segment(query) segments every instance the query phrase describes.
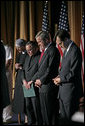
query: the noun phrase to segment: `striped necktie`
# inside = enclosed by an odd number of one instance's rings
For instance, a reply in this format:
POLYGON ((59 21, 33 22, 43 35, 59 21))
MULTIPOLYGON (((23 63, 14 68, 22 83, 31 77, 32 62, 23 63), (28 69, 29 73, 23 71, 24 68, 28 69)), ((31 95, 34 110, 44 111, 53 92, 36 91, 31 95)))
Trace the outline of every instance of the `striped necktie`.
POLYGON ((40 63, 42 58, 44 54, 44 50, 43 49, 40 57, 39 62, 40 63))

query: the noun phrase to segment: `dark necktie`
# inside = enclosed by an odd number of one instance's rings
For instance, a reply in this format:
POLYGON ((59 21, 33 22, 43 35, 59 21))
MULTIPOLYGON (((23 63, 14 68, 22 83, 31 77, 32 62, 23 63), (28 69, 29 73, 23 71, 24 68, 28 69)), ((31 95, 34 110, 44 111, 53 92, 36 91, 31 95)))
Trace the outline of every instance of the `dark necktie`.
POLYGON ((43 49, 40 57, 39 62, 39 64, 44 54, 44 50, 43 49))

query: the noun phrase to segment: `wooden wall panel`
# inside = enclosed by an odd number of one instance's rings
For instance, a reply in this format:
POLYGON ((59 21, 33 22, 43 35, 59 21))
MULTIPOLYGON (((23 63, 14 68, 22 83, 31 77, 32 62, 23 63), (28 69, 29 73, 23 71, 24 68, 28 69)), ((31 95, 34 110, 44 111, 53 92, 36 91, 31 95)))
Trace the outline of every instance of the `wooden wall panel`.
POLYGON ((83 10, 82 7, 82 3, 83 5, 82 1, 69 1, 68 4, 68 13, 69 19, 70 29, 71 39, 79 46, 80 45, 81 31, 81 25, 82 21, 81 23, 82 16, 82 12, 83 10))
POLYGON ((29 19, 30 29, 29 27, 30 35, 30 40, 34 40, 35 29, 33 28, 35 28, 34 25, 35 20, 34 17, 34 2, 33 1, 29 1, 29 19))

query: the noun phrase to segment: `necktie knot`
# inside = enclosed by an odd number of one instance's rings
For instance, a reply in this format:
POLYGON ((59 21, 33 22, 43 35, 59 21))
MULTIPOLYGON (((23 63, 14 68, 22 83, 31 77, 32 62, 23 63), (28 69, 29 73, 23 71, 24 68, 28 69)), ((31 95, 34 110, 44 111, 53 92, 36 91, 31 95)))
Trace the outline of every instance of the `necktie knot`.
POLYGON ((44 48, 42 51, 44 52, 44 48))

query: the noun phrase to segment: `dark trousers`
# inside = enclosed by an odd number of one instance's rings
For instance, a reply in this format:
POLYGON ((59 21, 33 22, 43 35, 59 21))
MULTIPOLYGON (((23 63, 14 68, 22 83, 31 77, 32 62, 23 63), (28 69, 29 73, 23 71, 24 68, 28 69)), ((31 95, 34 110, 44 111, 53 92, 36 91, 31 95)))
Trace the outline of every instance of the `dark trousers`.
POLYGON ((26 108, 28 119, 28 123, 29 125, 35 123, 38 125, 41 125, 42 123, 41 109, 40 108, 39 97, 35 96, 37 97, 29 97, 25 98, 26 102, 26 108))
POLYGON ((73 114, 77 111, 78 111, 78 101, 75 100, 77 99, 73 100, 75 99, 68 100, 66 103, 65 101, 60 99, 59 101, 60 109, 60 118, 61 116, 60 124, 62 119, 63 120, 62 123, 64 122, 65 123, 69 123, 69 121, 70 121, 73 114))
POLYGON ((57 97, 53 92, 48 92, 44 93, 40 93, 40 98, 41 110, 43 121, 43 125, 55 125, 56 119, 57 121, 57 116, 59 108, 58 106, 59 105, 55 106, 56 105, 56 101, 57 97), (58 108, 56 108, 57 106, 58 108))

